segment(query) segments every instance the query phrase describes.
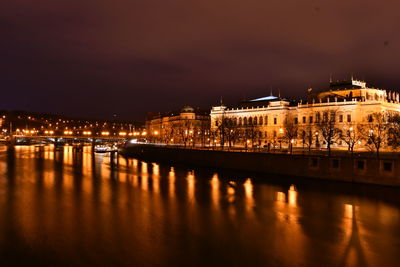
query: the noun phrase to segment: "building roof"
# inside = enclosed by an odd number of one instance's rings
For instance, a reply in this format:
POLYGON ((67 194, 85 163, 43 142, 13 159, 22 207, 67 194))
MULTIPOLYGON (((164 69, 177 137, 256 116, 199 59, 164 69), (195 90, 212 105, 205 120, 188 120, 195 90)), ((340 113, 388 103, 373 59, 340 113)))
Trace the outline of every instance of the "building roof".
POLYGON ((165 112, 148 112, 146 115, 146 120, 151 120, 165 117, 169 117, 178 116, 182 113, 193 113, 197 116, 209 116, 209 111, 207 110, 202 110, 198 108, 196 108, 196 109, 189 106, 186 106, 180 110, 169 111, 165 112))
POLYGON ((358 80, 352 78, 349 80, 339 81, 333 82, 331 81, 329 86, 326 91, 333 91, 349 89, 357 89, 366 88, 366 82, 358 80))
POLYGON ((243 101, 236 106, 239 107, 245 107, 243 108, 250 107, 257 107, 268 106, 271 102, 282 101, 289 102, 291 103, 293 101, 290 101, 284 98, 276 96, 270 95, 271 96, 266 96, 253 99, 245 101, 243 101))
POLYGON ((271 96, 273 95, 269 96, 254 99, 247 101, 250 102, 254 102, 263 101, 267 101, 278 100, 279 98, 275 96, 271 96))

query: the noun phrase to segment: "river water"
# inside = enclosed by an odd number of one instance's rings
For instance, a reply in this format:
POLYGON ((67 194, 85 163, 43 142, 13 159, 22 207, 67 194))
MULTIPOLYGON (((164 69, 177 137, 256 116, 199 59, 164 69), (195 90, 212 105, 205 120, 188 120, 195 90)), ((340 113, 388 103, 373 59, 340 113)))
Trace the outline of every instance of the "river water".
POLYGON ((70 146, 55 149, 54 147, 19 146, 8 152, 4 146, 0 151, 0 266, 34 265, 49 266, 93 265, 98 266, 166 266, 219 266, 223 265, 254 266, 399 266, 400 252, 400 206, 399 189, 391 188, 337 183, 207 169, 154 163, 107 154, 91 154, 91 147, 85 147, 83 152, 77 152, 70 146))

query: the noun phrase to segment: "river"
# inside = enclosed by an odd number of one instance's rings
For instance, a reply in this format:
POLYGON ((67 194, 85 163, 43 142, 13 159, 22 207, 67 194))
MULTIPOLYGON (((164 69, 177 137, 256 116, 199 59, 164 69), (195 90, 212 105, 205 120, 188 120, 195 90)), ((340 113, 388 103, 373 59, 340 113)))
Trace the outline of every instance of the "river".
POLYGON ((400 189, 378 186, 349 184, 210 169, 145 162, 108 154, 92 154, 90 146, 84 147, 83 151, 77 151, 71 146, 56 148, 52 146, 17 146, 13 151, 0 146, 0 261, 2 266, 31 265, 52 266, 80 266, 84 265, 107 266, 219 266, 223 265, 254 266, 398 266, 400 251, 400 189))

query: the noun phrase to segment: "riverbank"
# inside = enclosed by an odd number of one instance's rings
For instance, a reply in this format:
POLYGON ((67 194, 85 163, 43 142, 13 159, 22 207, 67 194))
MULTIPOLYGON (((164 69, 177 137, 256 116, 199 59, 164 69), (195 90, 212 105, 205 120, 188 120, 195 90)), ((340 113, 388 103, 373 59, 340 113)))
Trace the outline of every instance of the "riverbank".
POLYGON ((278 154, 254 152, 239 152, 195 149, 187 149, 172 147, 147 144, 128 144, 121 152, 121 154, 130 157, 134 157, 147 160, 219 168, 231 169, 263 173, 293 176, 329 180, 348 182, 363 183, 390 186, 400 186, 400 160, 391 158, 378 158, 342 156, 302 155, 278 154))

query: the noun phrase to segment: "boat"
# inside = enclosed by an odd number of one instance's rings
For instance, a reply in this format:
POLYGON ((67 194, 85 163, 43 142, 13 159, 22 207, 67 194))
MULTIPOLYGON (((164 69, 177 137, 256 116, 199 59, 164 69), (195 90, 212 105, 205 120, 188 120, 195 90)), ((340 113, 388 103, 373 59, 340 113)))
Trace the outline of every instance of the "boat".
POLYGON ((117 152, 118 150, 117 146, 115 145, 96 145, 94 148, 94 152, 97 153, 102 153, 113 152, 117 152))

